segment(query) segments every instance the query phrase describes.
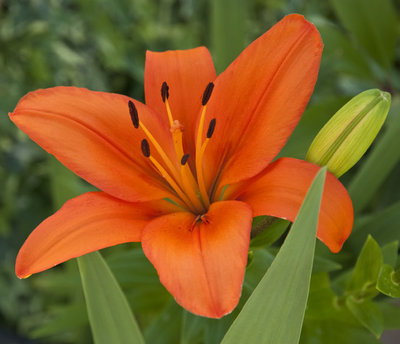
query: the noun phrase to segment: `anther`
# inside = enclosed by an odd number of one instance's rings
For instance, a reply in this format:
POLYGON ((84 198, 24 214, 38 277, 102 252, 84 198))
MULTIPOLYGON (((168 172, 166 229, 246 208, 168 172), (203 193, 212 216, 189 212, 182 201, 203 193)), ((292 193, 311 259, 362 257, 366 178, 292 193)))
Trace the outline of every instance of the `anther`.
POLYGON ((129 111, 131 118, 133 124, 136 129, 139 127, 139 121, 138 112, 135 105, 134 104, 130 99, 128 103, 129 109, 129 111))
POLYGON ((189 156, 189 154, 185 154, 184 156, 183 154, 181 161, 181 165, 183 166, 187 163, 189 156))
POLYGON ((202 103, 203 106, 205 106, 208 102, 210 98, 214 87, 214 83, 212 82, 210 82, 207 86, 203 94, 202 103))
POLYGON ((141 149, 143 154, 146 158, 150 157, 150 147, 148 141, 145 139, 144 138, 141 142, 141 149))
POLYGON ((161 94, 163 102, 165 103, 165 100, 169 98, 169 87, 165 81, 164 81, 161 88, 161 94))
POLYGON ((209 126, 207 132, 207 137, 209 140, 212 136, 214 132, 216 124, 216 119, 214 118, 210 121, 209 126))

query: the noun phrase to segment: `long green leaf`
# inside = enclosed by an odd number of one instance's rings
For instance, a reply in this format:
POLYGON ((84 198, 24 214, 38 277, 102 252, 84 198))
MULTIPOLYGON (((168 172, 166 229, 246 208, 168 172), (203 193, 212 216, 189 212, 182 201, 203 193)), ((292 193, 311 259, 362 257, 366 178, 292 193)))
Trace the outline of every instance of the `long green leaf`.
POLYGON ((134 344, 144 344, 144 340, 126 299, 113 274, 99 252, 94 252, 78 258, 78 263, 81 275, 82 282, 89 318, 95 344, 125 344, 129 343, 134 344))
POLYGON ((242 0, 210 0, 211 12, 211 46, 217 72, 218 73, 222 72, 238 55, 242 51, 245 46, 245 29, 247 2, 242 0))
POLYGON ((300 336, 308 295, 314 255, 316 232, 320 207, 326 172, 326 168, 322 168, 317 174, 310 188, 289 234, 272 264, 258 285, 222 341, 223 344, 244 343, 253 344, 272 343, 277 344, 298 343, 300 336))
POLYGON ((397 23, 396 12, 391 0, 333 0, 332 5, 342 23, 353 35, 356 39, 373 58, 386 69, 390 68, 393 61, 397 36, 397 23))

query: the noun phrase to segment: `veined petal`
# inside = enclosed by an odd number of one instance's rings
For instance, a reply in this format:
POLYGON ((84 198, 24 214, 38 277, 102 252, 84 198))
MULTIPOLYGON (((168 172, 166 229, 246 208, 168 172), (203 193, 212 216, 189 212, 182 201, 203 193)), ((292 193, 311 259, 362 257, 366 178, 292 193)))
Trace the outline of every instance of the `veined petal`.
POLYGON ((151 221, 144 229, 142 239, 143 250, 158 272, 161 282, 174 297, 178 303, 188 310, 196 314, 208 317, 218 318, 232 311, 237 304, 240 297, 247 259, 252 217, 252 213, 250 207, 244 203, 236 201, 214 202, 208 212, 202 220, 197 221, 191 213, 185 212, 170 214, 151 221))
POLYGON ((50 268, 67 260, 107 247, 123 243, 140 241, 142 230, 150 220, 168 211, 170 206, 166 201, 131 203, 119 200, 101 192, 90 192, 66 202, 60 210, 42 222, 29 236, 20 250, 16 262, 16 275, 21 278, 50 268))
POLYGON ((161 86, 163 82, 167 82, 169 89, 169 101, 173 116, 175 120, 179 120, 184 127, 184 133, 183 138, 187 149, 186 153, 193 154, 194 150, 195 129, 196 119, 200 110, 202 97, 204 91, 208 83, 215 80, 216 74, 211 56, 207 48, 203 47, 199 47, 194 49, 160 52, 155 52, 147 51, 146 55, 145 76, 145 90, 146 104, 158 113, 167 123, 168 119, 165 105, 162 101, 161 94, 161 86))
MULTIPOLYGON (((289 158, 281 158, 273 163, 260 175, 238 187, 236 195, 231 194, 230 196, 247 203, 252 207, 254 216, 267 215, 288 219, 293 222, 296 217, 307 191, 320 167, 305 161, 289 158)), ((345 188, 332 174, 328 172, 322 198, 317 237, 329 247, 332 252, 338 252, 349 235, 353 225, 353 209, 351 200, 345 188)))
POLYGON ((322 42, 319 34, 315 27, 301 16, 296 14, 287 16, 245 49, 239 56, 215 81, 215 87, 207 108, 206 124, 212 118, 216 118, 216 129, 211 141, 207 148, 205 163, 206 178, 209 184, 213 183, 218 171, 222 169, 219 182, 221 186, 247 179, 259 173, 279 152, 297 124, 312 93, 317 77, 322 49, 322 42))
MULTIPOLYGON (((125 96, 71 87, 58 87, 31 92, 21 99, 16 108, 10 115, 11 120, 34 141, 47 151, 52 154, 66 166, 81 177, 100 189, 116 197, 129 201, 143 201, 164 198, 170 195, 159 176, 150 166, 148 160, 143 157, 141 152, 140 143, 144 136, 142 129, 135 129, 131 121, 128 108, 129 98, 125 96)), ((141 121, 146 124, 172 157, 173 147, 172 142, 168 128, 163 125, 149 108, 139 102, 132 100, 136 104, 141 121)))

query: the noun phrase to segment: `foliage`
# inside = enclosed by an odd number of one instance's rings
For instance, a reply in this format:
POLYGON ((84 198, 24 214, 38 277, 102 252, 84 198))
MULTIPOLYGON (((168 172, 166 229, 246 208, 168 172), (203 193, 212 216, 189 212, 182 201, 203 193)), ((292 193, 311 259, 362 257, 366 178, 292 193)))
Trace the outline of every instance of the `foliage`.
MULTIPOLYGON (((288 12, 299 12, 315 23, 322 36, 325 46, 319 79, 312 99, 300 123, 281 155, 304 158, 310 144, 319 130, 334 113, 352 97, 365 89, 376 88, 390 92, 392 96, 392 108, 383 129, 375 143, 360 162, 341 179, 348 189, 354 203, 356 221, 353 232, 341 253, 333 256, 321 243, 317 243, 308 301, 300 343, 379 343, 379 336, 384 330, 400 328, 400 308, 391 301, 399 295, 399 274, 398 241, 400 237, 400 185, 399 181, 400 165, 400 82, 399 9, 391 0, 334 0, 327 2, 317 1, 252 0, 223 12, 221 8, 228 1, 142 0, 50 0, 11 1, 3 0, 0 4, 0 112, 0 296, 0 335, 4 331, 26 338, 34 338, 39 343, 89 343, 91 337, 79 273, 75 260, 26 280, 17 280, 13 272, 16 253, 31 230, 69 198, 91 189, 14 128, 7 115, 24 94, 34 89, 62 85, 71 85, 125 94, 143 100, 143 78, 145 50, 183 49, 203 45, 211 47, 219 72, 236 56, 245 45, 288 12)), ((271 235, 264 231, 253 239, 242 298, 236 311, 220 320, 205 319, 188 313, 179 307, 161 285, 154 269, 144 256, 139 244, 128 244, 104 250, 103 255, 126 295, 147 343, 219 343, 272 262, 282 242, 287 223, 273 224, 271 235)), ((263 218, 253 224, 259 232, 263 218)))

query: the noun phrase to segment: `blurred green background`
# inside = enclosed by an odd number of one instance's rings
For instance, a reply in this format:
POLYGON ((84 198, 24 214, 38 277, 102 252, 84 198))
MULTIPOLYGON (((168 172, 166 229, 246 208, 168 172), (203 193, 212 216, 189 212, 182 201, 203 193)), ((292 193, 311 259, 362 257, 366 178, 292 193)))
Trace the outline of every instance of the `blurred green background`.
MULTIPOLYGON (((311 141, 322 126, 345 102, 358 93, 369 88, 379 88, 392 93, 392 109, 385 125, 375 144, 361 161, 341 179, 348 188, 353 200, 357 216, 354 232, 341 254, 333 256, 321 245, 316 246, 319 264, 315 270, 302 338, 303 343, 379 343, 371 329, 345 310, 334 311, 331 300, 344 293, 344 284, 369 233, 373 236, 394 265, 398 264, 398 246, 395 241, 400 239, 400 105, 399 101, 400 87, 399 2, 388 0, 214 0, 0 0, 0 305, 0 343, 90 343, 91 339, 81 285, 75 260, 26 280, 18 280, 14 274, 15 257, 25 238, 44 219, 60 207, 65 200, 91 189, 31 141, 10 122, 7 113, 13 110, 19 99, 29 91, 60 85, 70 85, 124 94, 144 101, 143 82, 145 50, 185 49, 203 45, 210 48, 218 72, 222 71, 244 47, 288 13, 299 12, 315 24, 321 33, 325 46, 318 82, 311 102, 282 155, 303 158, 311 141)), ((218 343, 237 312, 218 321, 196 317, 182 310, 160 284, 153 268, 143 255, 139 244, 127 244, 102 251, 124 290, 148 342, 153 343, 218 343)), ((243 300, 247 297, 273 259, 277 249, 253 246, 253 259, 247 271, 243 300)), ((400 310, 379 295, 375 301, 386 330, 400 328, 400 310)))

